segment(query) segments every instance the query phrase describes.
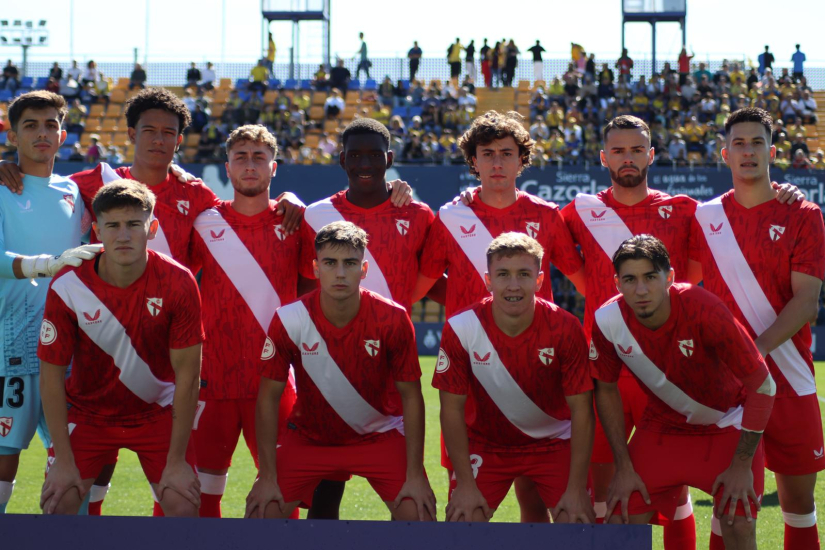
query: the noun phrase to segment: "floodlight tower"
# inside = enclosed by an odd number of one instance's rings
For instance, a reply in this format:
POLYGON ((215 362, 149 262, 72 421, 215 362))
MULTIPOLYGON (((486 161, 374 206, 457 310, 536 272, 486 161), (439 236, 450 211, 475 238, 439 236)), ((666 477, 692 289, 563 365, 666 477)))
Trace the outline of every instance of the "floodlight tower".
POLYGON ((296 78, 295 71, 295 66, 300 63, 299 47, 300 41, 300 22, 321 22, 322 30, 322 47, 324 63, 330 66, 330 8, 331 0, 261 0, 261 7, 262 15, 268 24, 273 21, 292 21, 292 41, 293 47, 290 53, 290 61, 289 78, 296 78))
POLYGON ((11 20, 0 20, 0 45, 5 46, 18 46, 22 47, 22 76, 27 76, 27 68, 28 48, 32 46, 48 46, 49 33, 46 20, 33 21, 11 20))
POLYGON ((661 22, 679 22, 682 33, 682 48, 686 46, 686 8, 687 0, 622 0, 622 49, 625 49, 625 24, 632 22, 646 22, 651 24, 652 30, 652 72, 656 73, 656 23, 661 22))

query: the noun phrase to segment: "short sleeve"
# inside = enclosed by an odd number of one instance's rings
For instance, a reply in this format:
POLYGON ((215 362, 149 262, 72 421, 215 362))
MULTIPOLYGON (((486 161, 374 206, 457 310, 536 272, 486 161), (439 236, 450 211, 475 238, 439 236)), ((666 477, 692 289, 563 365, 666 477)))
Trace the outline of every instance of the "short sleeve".
POLYGON ((622 369, 623 363, 617 354, 613 345, 604 336, 599 328, 598 323, 594 323, 592 329, 592 336, 589 351, 590 371, 593 378, 610 383, 614 383, 618 381, 622 369))
POLYGON ((313 267, 313 261, 316 257, 315 250, 315 238, 316 234, 306 221, 302 221, 299 230, 300 247, 299 264, 299 272, 301 276, 307 279, 315 279, 313 267))
POLYGON ((60 296, 50 287, 47 296, 43 320, 41 324, 40 336, 37 355, 41 360, 55 365, 66 366, 71 363, 78 337, 77 319, 73 311, 68 308, 60 296))
POLYGON ((458 395, 467 395, 469 391, 469 357, 468 353, 461 344, 457 336, 448 322, 443 329, 439 352, 432 382, 434 388, 458 395))
POLYGON ((802 209, 803 216, 797 234, 797 239, 791 256, 791 270, 821 279, 825 278, 825 226, 820 208, 802 209))
POLYGON ((588 358, 588 348, 582 327, 574 317, 565 315, 566 319, 564 324, 563 337, 564 346, 559 356, 562 372, 562 385, 565 396, 571 396, 593 390, 593 385, 588 358))
POLYGON ((180 277, 177 293, 177 306, 174 310, 170 327, 169 344, 171 349, 183 349, 203 342, 205 337, 201 315, 201 298, 195 279, 188 270, 180 277))
POLYGON ((404 310, 394 308, 391 323, 391 332, 388 342, 388 353, 387 358, 393 379, 400 382, 411 382, 420 380, 421 374, 413 324, 404 310))
POLYGON ((433 279, 437 279, 442 277, 448 265, 448 252, 451 248, 449 242, 452 238, 444 225, 441 221, 439 216, 436 216, 433 223, 430 228, 429 234, 421 254, 420 271, 424 276, 433 279))
POLYGON ((261 352, 261 363, 259 369, 260 376, 283 382, 287 381, 290 367, 294 359, 294 345, 288 336, 279 315, 275 313, 261 352))
POLYGON ((562 272, 566 275, 572 275, 579 271, 584 265, 579 252, 576 247, 570 232, 560 212, 557 208, 552 208, 545 218, 548 220, 552 242, 552 248, 548 252, 550 262, 562 272))
POLYGON ((690 260, 701 262, 703 261, 705 242, 705 237, 702 231, 699 223, 695 216, 691 220, 690 225, 688 255, 690 260))
POLYGON ((190 234, 188 256, 190 269, 193 274, 197 274, 202 269, 205 256, 206 255, 205 244, 197 230, 193 227, 190 234))

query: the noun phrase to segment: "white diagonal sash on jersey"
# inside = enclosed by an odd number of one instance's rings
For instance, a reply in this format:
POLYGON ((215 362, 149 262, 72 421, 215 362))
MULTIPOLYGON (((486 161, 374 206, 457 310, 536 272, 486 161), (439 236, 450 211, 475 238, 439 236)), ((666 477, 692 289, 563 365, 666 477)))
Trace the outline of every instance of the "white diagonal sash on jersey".
MULTIPOLYGON (((333 222, 340 221, 347 221, 333 205, 331 199, 327 198, 314 204, 307 208, 304 215, 304 219, 316 233, 325 226, 333 222)), ((367 247, 365 251, 365 258, 368 262, 369 267, 366 278, 361 282, 361 286, 380 295, 385 298, 395 300, 391 294, 386 280, 379 265, 367 247)))
POLYGON ((280 299, 270 280, 234 230, 214 207, 200 214, 194 224, 210 253, 225 273, 252 312, 264 332, 267 332, 275 312, 281 305, 280 299), (211 231, 220 231, 222 242, 213 242, 211 231))
POLYGON ((536 439, 552 438, 569 439, 571 434, 571 420, 559 420, 547 414, 528 397, 511 375, 497 353, 474 311, 469 310, 449 319, 449 323, 458 337, 465 350, 469 353, 475 352, 483 355, 490 354, 488 359, 489 365, 472 365, 473 374, 502 413, 514 426, 527 435, 536 439))
POLYGON ((603 334, 616 348, 616 352, 631 371, 660 399, 675 411, 685 416, 688 424, 701 425, 716 425, 722 428, 732 426, 740 428, 743 410, 742 406, 733 407, 724 413, 696 401, 666 377, 664 372, 655 365, 645 354, 624 320, 618 302, 613 302, 597 310, 595 316, 596 322, 603 334), (626 349, 632 348, 632 357, 626 357, 619 349, 620 345, 626 349))
POLYGON ((157 379, 146 362, 138 355, 126 330, 120 322, 100 300, 77 276, 75 272, 68 272, 53 283, 52 288, 61 298, 68 308, 75 312, 78 319, 78 328, 84 332, 95 345, 112 357, 114 364, 120 371, 119 380, 134 394, 147 403, 156 403, 162 406, 172 405, 175 389, 174 383, 157 379), (100 310, 99 323, 83 323, 84 312, 92 312, 100 310))
MULTIPOLYGON (((169 245, 159 221, 158 229, 154 238, 147 243, 148 248, 156 252, 162 253, 171 258, 173 258, 169 245)), ((101 176, 103 184, 105 185, 124 178, 120 175, 106 163, 100 163, 101 169, 101 176)))
MULTIPOLYGON (((725 213, 720 197, 698 206, 696 216, 723 280, 753 331, 759 336, 776 321, 778 316, 752 271, 734 235, 730 222, 725 213), (719 231, 712 232, 710 224, 721 225, 719 231)), ((791 339, 788 339, 769 354, 795 392, 801 396, 812 394, 816 392, 815 380, 806 361, 801 355, 791 339)))
POLYGON ((277 312, 289 337, 301 353, 303 343, 319 346, 313 350, 317 355, 301 355, 302 366, 326 400, 341 418, 355 431, 360 434, 381 433, 396 429, 403 434, 403 416, 384 416, 365 400, 352 385, 329 354, 327 345, 302 302, 298 301, 283 307, 277 312))
POLYGON ((493 236, 471 208, 461 203, 457 204, 448 203, 439 209, 439 218, 474 267, 483 283, 487 267, 486 250, 493 240, 493 236), (466 229, 473 226, 475 235, 471 237, 462 238, 466 229))
POLYGON ((576 195, 575 204, 576 210, 580 218, 593 237, 611 261, 622 242, 632 237, 632 233, 615 210, 605 205, 596 195, 580 194, 576 195), (603 211, 602 217, 596 218, 590 213, 597 210, 603 211))

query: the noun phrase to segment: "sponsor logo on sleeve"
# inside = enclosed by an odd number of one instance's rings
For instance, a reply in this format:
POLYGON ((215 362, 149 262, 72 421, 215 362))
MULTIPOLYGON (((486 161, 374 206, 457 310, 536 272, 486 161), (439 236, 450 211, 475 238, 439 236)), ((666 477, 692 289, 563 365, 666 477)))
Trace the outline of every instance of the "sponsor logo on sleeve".
POLYGON ((262 360, 269 360, 275 357, 276 351, 274 344, 271 338, 267 337, 264 344, 261 357, 262 360))
POLYGON ((57 332, 55 326, 48 320, 44 318, 41 325, 40 334, 40 343, 44 345, 50 345, 56 340, 57 336, 57 332))
POLYGON ((439 348, 439 351, 436 364, 436 373, 443 373, 447 371, 450 366, 450 360, 443 348, 439 348))

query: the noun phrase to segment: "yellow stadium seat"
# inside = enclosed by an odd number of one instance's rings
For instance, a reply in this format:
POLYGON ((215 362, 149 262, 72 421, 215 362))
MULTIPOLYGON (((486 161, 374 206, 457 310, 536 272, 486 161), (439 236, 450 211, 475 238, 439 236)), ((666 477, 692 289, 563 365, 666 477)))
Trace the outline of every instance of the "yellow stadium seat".
POLYGON ((314 105, 310 107, 309 116, 310 120, 322 120, 324 116, 324 110, 323 106, 314 105))
POLYGON ((83 148, 84 148, 88 147, 91 143, 91 137, 92 133, 88 132, 84 132, 80 137, 80 143, 83 148))
POLYGON ((93 104, 89 110, 88 117, 93 118, 100 118, 104 116, 105 110, 103 104, 93 104))
POLYGON ((185 147, 197 146, 200 139, 200 135, 191 131, 190 133, 186 134, 185 141, 185 147))
POLYGON ((360 92, 356 90, 351 90, 347 92, 346 101, 346 106, 359 104, 361 100, 360 96, 360 92))
POLYGON ((327 93, 323 91, 316 91, 312 93, 311 105, 318 105, 323 106, 327 98, 327 93))
POLYGON ((263 100, 265 104, 270 104, 274 103, 276 99, 278 94, 276 90, 267 90, 264 95, 264 96, 263 100))
POLYGON ((441 317, 441 306, 437 303, 431 300, 426 300, 424 307, 423 322, 439 322, 441 317))
POLYGON ((228 78, 220 78, 219 88, 225 90, 229 90, 233 88, 233 86, 232 79, 228 78))
POLYGON ((351 120, 354 116, 358 110, 356 106, 348 105, 347 105, 344 110, 342 116, 343 119, 347 120, 351 120))
POLYGON ((521 91, 528 91, 530 88, 530 82, 527 80, 520 80, 518 84, 518 90, 521 91))
POLYGON ((126 90, 122 89, 116 89, 111 92, 110 97, 110 103, 116 105, 124 103, 126 98, 126 90))
POLYGON ((111 105, 106 112, 105 117, 108 118, 118 119, 121 115, 120 105, 111 105))
POLYGON ((423 309, 423 305, 420 300, 412 305, 411 316, 411 320, 416 321, 420 321, 422 317, 423 309))
POLYGON ((130 83, 130 79, 126 77, 119 77, 116 84, 114 89, 119 89, 124 90, 128 89, 129 83, 130 83))
POLYGON ((85 131, 87 132, 96 132, 101 131, 104 118, 90 118, 86 120, 85 131))
POLYGON ((530 100, 530 96, 528 92, 520 90, 517 96, 517 106, 529 106, 530 100))
POLYGON ((101 132, 115 132, 119 129, 118 124, 118 119, 110 118, 104 118, 101 127, 101 132))
POLYGON ((226 106, 225 104, 221 103, 220 104, 216 103, 215 105, 214 103, 211 109, 212 117, 216 118, 220 118, 225 110, 226 106))
POLYGON ((130 144, 129 138, 127 132, 119 131, 112 134, 112 143, 120 147, 124 147, 130 144))
POLYGON ((326 120, 324 124, 324 131, 328 133, 332 133, 336 132, 337 129, 339 124, 338 121, 334 120, 326 120))

